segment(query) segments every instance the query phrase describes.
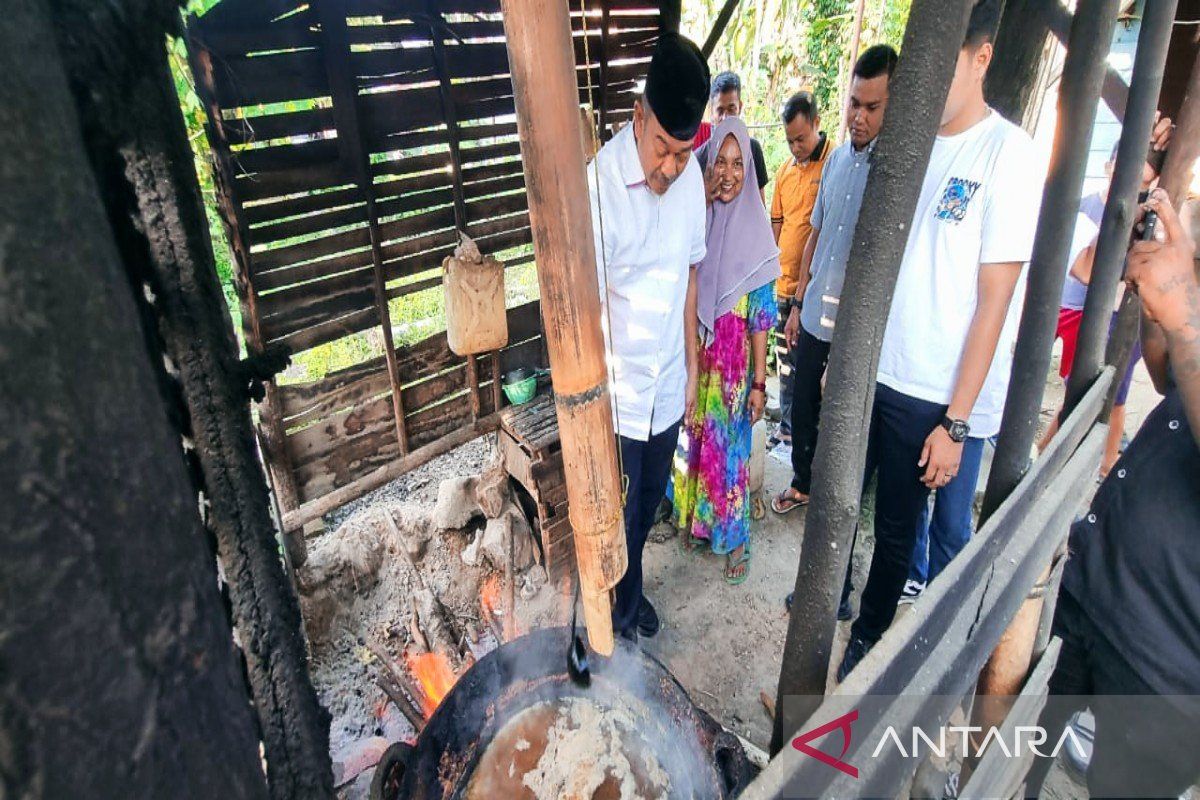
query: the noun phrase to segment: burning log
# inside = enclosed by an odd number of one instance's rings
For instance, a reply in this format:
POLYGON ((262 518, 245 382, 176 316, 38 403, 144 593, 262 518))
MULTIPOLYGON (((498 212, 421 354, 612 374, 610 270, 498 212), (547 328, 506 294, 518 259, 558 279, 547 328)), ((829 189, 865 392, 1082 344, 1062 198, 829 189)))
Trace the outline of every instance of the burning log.
POLYGON ((406 677, 381 647, 369 641, 365 644, 384 669, 377 679, 379 686, 419 733, 424 727, 427 717, 419 712, 404 690, 416 700, 420 699, 406 677))

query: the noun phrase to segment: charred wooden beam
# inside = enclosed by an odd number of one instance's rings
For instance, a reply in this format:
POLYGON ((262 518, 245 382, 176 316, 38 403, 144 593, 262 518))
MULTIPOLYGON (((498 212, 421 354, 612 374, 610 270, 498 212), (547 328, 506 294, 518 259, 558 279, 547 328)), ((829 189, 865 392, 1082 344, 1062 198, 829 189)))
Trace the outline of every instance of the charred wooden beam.
POLYGON ((734 12, 739 4, 739 0, 725 0, 710 32, 704 42, 701 51, 705 59, 710 58, 726 29, 734 12))
MULTIPOLYGON (((0 752, 0 793, 14 797, 96 797, 264 798, 268 795, 258 753, 259 738, 207 534, 197 512, 197 489, 185 463, 172 397, 168 400, 162 350, 149 338, 142 318, 144 289, 125 269, 101 193, 127 190, 127 186, 97 183, 87 149, 89 138, 68 84, 67 56, 56 42, 49 2, 14 0, 0 21, 0 293, 0 507, 0 752)), ((77 48, 118 47, 107 6, 86 15, 96 40, 77 42, 77 48)))
MULTIPOLYGON (((1116 163, 1101 224, 1071 373, 1068 378, 1064 413, 1069 413, 1101 370, 1111 322, 1112 300, 1123 273, 1150 136, 1153 128, 1163 78, 1166 55, 1172 32, 1177 0, 1157 0, 1146 4, 1141 23, 1125 117, 1118 147, 1116 163)), ((1136 335, 1136 329, 1125 333, 1131 344, 1136 335)))
POLYGON ((85 0, 58 0, 58 46, 68 57, 80 117, 89 133, 88 146, 93 169, 102 185, 109 218, 134 290, 147 296, 147 335, 157 341, 176 371, 169 386, 180 434, 192 447, 193 480, 204 502, 205 523, 215 539, 237 635, 241 642, 265 754, 268 784, 274 797, 332 797, 332 779, 328 748, 328 720, 309 679, 299 607, 281 557, 244 388, 235 338, 215 267, 204 207, 163 38, 179 21, 177 7, 153 2, 115 2, 99 7, 85 0))
MULTIPOLYGON (((251 276, 249 226, 243 214, 230 157, 227 129, 215 99, 213 54, 194 38, 189 38, 189 63, 198 96, 205 110, 206 130, 213 156, 213 174, 218 210, 233 256, 233 284, 239 303, 243 337, 248 351, 253 354, 265 353, 267 346, 261 327, 258 293, 251 276)), ((270 473, 277 501, 283 512, 294 510, 300 504, 293 466, 287 448, 283 415, 277 383, 274 379, 264 382, 265 396, 259 407, 259 425, 266 465, 270 473)), ((189 19, 188 34, 194 29, 195 16, 189 19)))
POLYGON ((1059 93, 1058 122, 1032 256, 1000 436, 985 493, 981 522, 991 515, 1016 486, 1028 467, 1030 451, 1036 432, 1054 336, 1061 294, 1088 154, 1086 143, 1090 141, 1120 0, 1081 0, 1074 18, 1059 93))
POLYGON ((814 482, 779 681, 771 753, 778 753, 784 742, 817 707, 824 692, 836 622, 836 611, 857 522, 868 431, 880 346, 912 218, 972 5, 971 0, 914 0, 885 118, 859 218, 870 222, 856 229, 849 261, 858 267, 847 274, 844 294, 856 301, 844 307, 833 339, 814 467, 814 482))
POLYGON ((1044 10, 1047 0, 1006 0, 994 45, 995 54, 985 79, 985 91, 989 104, 1007 118, 1032 133, 1035 125, 1054 49, 1047 16, 1044 10))
POLYGON ((391 393, 396 433, 402 455, 410 450, 401 390, 402 382, 397 366, 384 272, 382 241, 375 189, 359 119, 358 94, 350 62, 350 43, 348 38, 346 12, 332 0, 315 0, 315 13, 321 25, 322 53, 328 77, 342 165, 357 184, 366 204, 372 268, 374 305, 381 329, 391 385, 391 393))
POLYGON ((566 473, 567 489, 588 634, 593 649, 608 655, 614 648, 609 591, 617 584, 627 566, 617 454, 600 319, 600 301, 592 226, 582 150, 579 145, 578 91, 568 8, 558 0, 502 0, 503 19, 516 102, 518 126, 530 200, 530 213, 545 328, 566 473))

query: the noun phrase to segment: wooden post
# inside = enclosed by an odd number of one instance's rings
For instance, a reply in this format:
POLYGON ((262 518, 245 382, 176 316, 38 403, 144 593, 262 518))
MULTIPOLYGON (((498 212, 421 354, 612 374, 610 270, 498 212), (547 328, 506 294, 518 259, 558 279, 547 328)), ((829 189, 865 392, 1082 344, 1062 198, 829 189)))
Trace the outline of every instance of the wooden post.
POLYGON ((819 705, 825 689, 836 622, 836 612, 858 516, 869 423, 882 338, 911 223, 972 4, 971 0, 914 0, 885 117, 859 218, 871 222, 856 229, 849 259, 857 268, 848 272, 843 294, 856 300, 842 307, 831 347, 826 394, 814 464, 814 481, 781 669, 771 750, 773 755, 819 705))
POLYGON ((372 261, 374 300, 384 342, 385 359, 390 380, 396 434, 401 455, 409 453, 409 445, 402 394, 402 385, 396 358, 382 262, 382 243, 373 181, 359 123, 358 96, 349 61, 350 48, 345 11, 334 0, 319 0, 315 5, 316 15, 321 23, 323 56, 333 102, 333 110, 342 162, 364 197, 366 204, 372 261))
POLYGON ((560 0, 501 0, 529 200, 530 217, 565 470, 568 497, 587 628, 592 648, 605 655, 613 651, 610 591, 624 574, 627 564, 617 452, 602 337, 595 250, 583 157, 579 144, 579 101, 568 6, 560 0))

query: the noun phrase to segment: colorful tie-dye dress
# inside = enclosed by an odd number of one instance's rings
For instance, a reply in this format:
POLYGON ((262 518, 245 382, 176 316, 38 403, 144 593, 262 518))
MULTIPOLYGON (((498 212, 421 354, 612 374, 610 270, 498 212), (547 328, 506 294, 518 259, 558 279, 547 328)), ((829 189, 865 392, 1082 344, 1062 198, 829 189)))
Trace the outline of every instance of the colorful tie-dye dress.
POLYGON ((773 281, 745 295, 733 309, 716 320, 711 344, 701 348, 694 424, 688 427, 686 453, 677 458, 673 476, 674 520, 681 533, 708 540, 714 553, 727 554, 747 542, 749 537, 750 507, 748 496, 748 468, 752 434, 751 419, 747 403, 752 377, 751 335, 772 330, 776 323, 777 308, 773 281))

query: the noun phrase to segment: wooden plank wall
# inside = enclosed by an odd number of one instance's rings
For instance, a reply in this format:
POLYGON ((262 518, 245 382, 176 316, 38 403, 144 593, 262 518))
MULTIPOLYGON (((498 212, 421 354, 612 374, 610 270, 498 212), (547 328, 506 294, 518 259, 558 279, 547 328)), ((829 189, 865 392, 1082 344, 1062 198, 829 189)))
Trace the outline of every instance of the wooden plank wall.
MULTIPOLYGON (((252 353, 277 344, 297 353, 372 329, 391 328, 388 301, 441 285, 441 259, 451 253, 462 228, 488 253, 510 252, 508 267, 532 261, 531 235, 499 0, 223 0, 204 15, 188 19, 188 46, 198 91, 207 109, 220 206, 235 256, 236 279, 247 346, 252 353)), ((444 332, 411 346, 395 348, 392 370, 386 355, 307 383, 273 386, 259 409, 267 459, 285 513, 497 409, 490 388, 495 355, 482 356, 470 364, 448 352, 444 332)), ((657 0, 571 0, 582 105, 591 103, 609 125, 628 119, 661 22, 657 0)), ((510 310, 510 346, 499 355, 500 368, 546 364, 536 303, 510 310)))

